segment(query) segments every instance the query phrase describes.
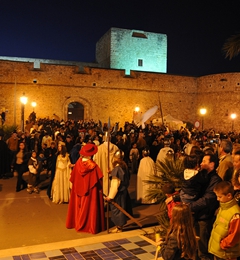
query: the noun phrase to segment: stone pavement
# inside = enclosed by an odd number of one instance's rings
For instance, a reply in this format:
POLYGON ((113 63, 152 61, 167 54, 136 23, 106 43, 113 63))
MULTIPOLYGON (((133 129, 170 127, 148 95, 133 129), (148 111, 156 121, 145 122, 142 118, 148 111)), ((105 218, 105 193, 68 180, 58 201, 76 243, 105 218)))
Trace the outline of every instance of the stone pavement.
POLYGON ((140 228, 130 219, 124 228, 124 232, 116 234, 109 234, 105 231, 94 235, 86 233, 78 233, 73 229, 68 229, 64 226, 68 204, 62 204, 58 205, 51 202, 46 194, 46 190, 41 190, 40 194, 28 194, 26 190, 15 193, 16 180, 16 176, 9 179, 0 179, 0 243, 0 259, 7 259, 25 260, 36 259, 138 259, 154 259, 154 255, 156 250, 155 243, 147 238, 145 234, 153 233, 154 227, 158 225, 156 216, 159 212, 159 205, 135 205, 134 201, 135 197, 136 175, 132 175, 129 190, 130 196, 132 200, 134 217, 144 226, 140 228))

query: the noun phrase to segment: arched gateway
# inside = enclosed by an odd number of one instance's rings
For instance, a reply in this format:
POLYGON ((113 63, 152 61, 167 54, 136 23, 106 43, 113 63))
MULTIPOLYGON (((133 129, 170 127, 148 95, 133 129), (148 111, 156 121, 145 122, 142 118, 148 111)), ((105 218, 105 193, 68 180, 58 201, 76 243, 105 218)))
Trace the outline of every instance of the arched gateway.
POLYGON ((66 119, 71 120, 77 121, 80 120, 84 120, 84 107, 81 103, 77 102, 71 102, 68 106, 68 118, 66 119))
POLYGON ((91 113, 90 109, 91 107, 90 103, 86 100, 78 97, 71 97, 67 99, 64 104, 64 109, 63 113, 64 117, 64 120, 76 120, 74 121, 83 120, 87 120, 91 117, 91 113))

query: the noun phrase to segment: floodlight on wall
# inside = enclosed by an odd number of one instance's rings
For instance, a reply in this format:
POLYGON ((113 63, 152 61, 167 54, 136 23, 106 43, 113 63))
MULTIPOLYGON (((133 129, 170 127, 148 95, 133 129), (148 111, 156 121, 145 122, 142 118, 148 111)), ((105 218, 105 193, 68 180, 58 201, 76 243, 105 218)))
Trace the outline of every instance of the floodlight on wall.
POLYGON ((204 117, 207 111, 205 108, 201 108, 200 111, 200 113, 202 117, 202 131, 204 128, 204 117))
POLYGON ((136 106, 134 110, 135 112, 139 112, 140 111, 140 107, 136 106))
POLYGON ((234 120, 236 119, 237 115, 234 113, 233 112, 230 116, 232 120, 232 133, 234 129, 234 120))
POLYGON ((140 111, 140 107, 138 106, 137 105, 134 109, 133 114, 133 121, 136 123, 140 122, 140 115, 141 115, 140 111))
POLYGON ((24 131, 24 114, 25 106, 27 103, 28 99, 25 95, 25 93, 22 93, 24 94, 20 97, 21 107, 21 129, 23 133, 24 131))
POLYGON ((35 107, 36 107, 37 103, 36 102, 32 102, 31 104, 33 108, 33 112, 35 107))

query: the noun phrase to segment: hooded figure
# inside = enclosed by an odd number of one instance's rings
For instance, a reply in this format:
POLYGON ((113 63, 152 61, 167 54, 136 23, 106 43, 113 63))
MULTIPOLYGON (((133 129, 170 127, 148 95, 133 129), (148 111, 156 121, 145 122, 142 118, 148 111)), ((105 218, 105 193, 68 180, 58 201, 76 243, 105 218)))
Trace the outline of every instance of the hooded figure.
POLYGON ((109 174, 109 170, 110 172, 113 168, 112 164, 114 155, 118 148, 116 145, 110 142, 110 136, 107 136, 107 131, 106 134, 104 137, 105 142, 98 146, 98 151, 94 156, 93 160, 97 163, 103 173, 103 192, 104 194, 108 194, 110 186, 109 183, 110 183, 109 174), (109 137, 109 142, 108 140, 109 137))
POLYGON ((72 171, 70 180, 72 183, 72 187, 68 209, 66 224, 66 228, 75 228, 76 231, 81 232, 85 232, 95 234, 104 230, 104 204, 102 192, 102 182, 103 176, 102 172, 99 167, 92 159, 92 157, 98 150, 97 145, 89 143, 81 148, 80 153, 81 157, 77 161, 72 171))

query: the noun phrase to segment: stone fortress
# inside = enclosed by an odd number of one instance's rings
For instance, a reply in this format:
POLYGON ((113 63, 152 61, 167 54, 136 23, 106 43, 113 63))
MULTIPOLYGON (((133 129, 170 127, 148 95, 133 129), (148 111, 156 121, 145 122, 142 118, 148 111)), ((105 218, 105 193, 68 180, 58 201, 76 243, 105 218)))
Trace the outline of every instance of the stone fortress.
MULTIPOLYGON (((31 104, 32 100, 37 103, 35 110, 37 117, 42 118, 46 117, 53 118, 55 114, 61 119, 66 120, 70 118, 70 107, 75 104, 80 105, 79 119, 108 122, 109 117, 112 124, 119 122, 122 127, 126 121, 132 122, 135 107, 139 106, 141 114, 156 105, 162 108, 163 116, 170 115, 185 122, 194 122, 202 120, 199 109, 203 107, 208 110, 204 118, 204 129, 213 127, 218 131, 230 131, 232 126, 231 113, 235 113, 240 116, 238 105, 240 97, 240 73, 234 72, 195 77, 174 75, 167 74, 167 35, 134 30, 112 28, 96 43, 96 63, 91 63, 25 58, 17 58, 0 56, 0 110, 6 111, 6 125, 14 124, 21 125, 21 105, 20 98, 24 93, 28 98, 28 102, 25 106, 25 120, 33 110, 31 104)), ((238 116, 233 128, 239 132, 238 116)), ((159 109, 152 118, 160 118, 161 114, 159 109)))

